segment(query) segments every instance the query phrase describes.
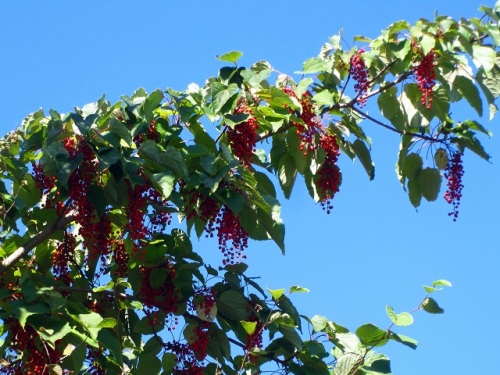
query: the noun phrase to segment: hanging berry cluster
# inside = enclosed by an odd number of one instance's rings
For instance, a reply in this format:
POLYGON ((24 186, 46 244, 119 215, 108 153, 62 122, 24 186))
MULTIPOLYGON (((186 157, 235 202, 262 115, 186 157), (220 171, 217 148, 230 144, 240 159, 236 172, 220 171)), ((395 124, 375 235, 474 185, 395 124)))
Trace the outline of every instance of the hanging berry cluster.
POLYGON ((9 319, 8 324, 8 337, 11 341, 10 347, 13 351, 25 353, 23 360, 14 360, 7 366, 0 367, 0 374, 15 375, 22 375, 26 374, 33 375, 48 373, 47 365, 52 364, 57 364, 61 359, 62 355, 57 348, 55 349, 45 345, 41 345, 38 334, 34 328, 27 324, 23 328, 17 320, 13 319, 9 319))
POLYGON ((361 57, 365 51, 364 49, 359 49, 361 50, 355 52, 351 57, 349 62, 350 66, 349 73, 355 82, 354 88, 357 98, 357 102, 360 106, 364 106, 366 103, 366 94, 368 90, 369 85, 367 68, 364 61, 361 57))
MULTIPOLYGON (((156 120, 154 119, 150 122, 146 136, 146 139, 153 140, 157 144, 160 140, 160 135, 156 129, 156 120)), ((139 148, 143 142, 144 142, 145 138, 144 134, 136 134, 133 140, 137 148, 139 148)), ((122 121, 124 121, 123 119, 122 117, 122 121)))
POLYGON ((217 216, 213 217, 207 224, 206 230, 208 230, 211 237, 212 235, 212 231, 216 230, 219 244, 219 248, 224 257, 223 261, 223 265, 234 265, 239 263, 246 258, 244 251, 248 246, 249 235, 240 224, 238 218, 236 217, 231 209, 224 205, 223 205, 217 216))
MULTIPOLYGON (((322 125, 318 117, 315 113, 313 105, 311 101, 312 97, 309 91, 306 91, 299 100, 303 110, 298 114, 303 123, 292 122, 292 126, 296 127, 296 131, 301 141, 300 146, 300 150, 304 152, 304 156, 316 149, 315 140, 316 135, 321 131, 322 125)), ((291 87, 286 87, 282 90, 290 96, 298 99, 297 95, 291 87)), ((293 113, 295 111, 289 110, 293 113)))
POLYGON ((414 70, 417 81, 418 87, 422 95, 421 99, 421 103, 428 109, 432 109, 433 91, 433 87, 435 86, 436 80, 435 64, 434 63, 436 55, 433 49, 428 54, 424 55, 420 53, 416 55, 415 63, 417 64, 414 70))
POLYGON ((462 191, 463 187, 462 180, 464 173, 462 162, 462 155, 459 151, 455 151, 452 155, 445 169, 444 175, 447 180, 447 190, 444 195, 444 199, 450 204, 452 205, 452 211, 448 215, 453 217, 453 221, 457 220, 459 214, 458 210, 462 196, 462 191))
POLYGON ((325 160, 317 172, 317 179, 316 184, 318 193, 320 197, 320 202, 324 210, 326 210, 327 214, 330 214, 332 208, 331 201, 336 193, 338 193, 341 182, 341 171, 337 164, 338 158, 340 154, 338 145, 335 136, 325 133, 320 137, 320 146, 325 152, 325 160))
POLYGON ((145 312, 148 313, 155 312, 159 310, 168 314, 176 312, 178 307, 178 291, 175 285, 174 280, 176 275, 176 271, 174 266, 171 262, 163 265, 155 267, 141 267, 140 271, 142 278, 140 293, 143 303, 145 306, 145 312), (155 270, 160 271, 164 278, 163 282, 159 285, 151 286, 151 277, 163 277, 152 274, 155 270))
POLYGON ((203 375, 205 368, 202 362, 197 359, 195 354, 192 349, 188 343, 182 343, 178 341, 175 341, 166 343, 164 347, 167 351, 171 352, 176 355, 177 359, 177 363, 173 370, 173 375, 203 375))
MULTIPOLYGON (((249 169, 254 155, 256 142, 257 142, 257 137, 258 121, 253 117, 249 117, 246 121, 237 124, 232 128, 228 128, 227 133, 228 140, 235 155, 246 168, 249 169)), ((245 113, 251 115, 253 111, 247 107, 245 103, 241 103, 237 107, 234 113, 235 115, 245 113)))
POLYGON ((152 239, 155 233, 163 231, 171 222, 171 214, 167 211, 168 207, 168 200, 164 199, 161 193, 157 191, 147 179, 143 177, 145 183, 141 184, 137 184, 132 187, 131 183, 127 179, 129 203, 126 209, 126 213, 128 222, 126 228, 134 244, 133 249, 134 254, 138 259, 142 259, 144 255, 143 242, 144 239, 152 239))
POLYGON ((52 267, 54 276, 56 280, 59 280, 69 286, 73 280, 70 273, 69 263, 73 260, 76 241, 74 235, 66 230, 64 233, 63 241, 60 242, 52 254, 52 267))

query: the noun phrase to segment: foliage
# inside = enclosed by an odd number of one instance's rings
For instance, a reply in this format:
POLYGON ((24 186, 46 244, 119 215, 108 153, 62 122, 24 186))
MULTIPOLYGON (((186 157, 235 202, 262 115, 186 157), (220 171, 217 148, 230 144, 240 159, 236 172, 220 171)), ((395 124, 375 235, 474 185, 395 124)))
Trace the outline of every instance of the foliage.
POLYGON ((343 176, 337 164, 340 153, 359 160, 371 180, 376 174, 370 154, 371 141, 363 126, 366 122, 383 127, 401 136, 396 173, 413 206, 418 207, 423 199, 434 201, 439 196, 443 178, 447 181, 445 200, 452 205, 451 217, 456 221, 463 187, 462 155, 466 149, 488 160, 477 134, 491 135, 477 120, 452 118, 452 105, 468 105, 480 118, 487 109, 490 119, 498 112, 494 101, 500 94, 500 61, 498 57, 500 4, 492 8, 483 7, 484 18, 457 21, 445 16, 411 25, 404 21, 393 23, 377 38, 356 37, 361 46, 344 51, 338 34, 322 47, 318 56, 304 61, 299 82, 277 72, 264 60, 246 68, 236 65, 242 54, 234 50, 218 58, 228 64, 202 86, 191 85, 186 91, 158 90, 148 94, 142 88, 113 105, 103 98, 69 114, 32 112, 19 128, 0 140, 1 299, 0 306, 3 374, 109 373, 253 374, 270 363, 282 373, 305 374, 390 374, 389 358, 373 350, 392 340, 415 349, 417 341, 393 331, 392 327, 412 325, 414 310, 441 314, 443 310, 429 294, 450 283, 441 279, 424 288, 428 294, 413 311, 397 313, 388 305, 389 329, 382 329, 368 322, 353 332, 322 316, 302 317, 294 306, 289 294, 308 291, 300 286, 266 291, 246 273, 245 252, 250 240, 273 240, 283 252, 285 228, 280 216, 277 187, 289 198, 297 181, 303 179, 313 200, 321 203, 327 214, 333 212, 332 200, 339 191, 343 176), (193 247, 190 235, 215 237, 224 259, 221 267, 211 267, 193 247), (364 106, 375 99, 384 121, 367 113, 364 106), (179 216, 182 226, 172 225, 173 216, 179 216))

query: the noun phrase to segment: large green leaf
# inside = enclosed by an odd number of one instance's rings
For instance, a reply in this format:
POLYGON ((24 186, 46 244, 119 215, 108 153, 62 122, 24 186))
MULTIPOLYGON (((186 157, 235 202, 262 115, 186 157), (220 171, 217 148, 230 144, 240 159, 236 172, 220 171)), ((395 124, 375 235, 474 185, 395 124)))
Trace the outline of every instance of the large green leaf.
POLYGON ((420 189, 424 198, 429 201, 435 201, 438 197, 441 185, 442 179, 441 173, 438 169, 434 168, 425 168, 419 173, 418 177, 420 189))
POLYGON ((453 82, 453 86, 457 87, 458 90, 472 107, 473 107, 480 117, 483 115, 482 101, 477 87, 472 80, 464 76, 459 75, 455 77, 453 82))
POLYGON ((388 339, 386 333, 386 331, 376 326, 371 323, 368 323, 361 326, 356 330, 356 334, 362 343, 367 346, 384 346, 388 339))

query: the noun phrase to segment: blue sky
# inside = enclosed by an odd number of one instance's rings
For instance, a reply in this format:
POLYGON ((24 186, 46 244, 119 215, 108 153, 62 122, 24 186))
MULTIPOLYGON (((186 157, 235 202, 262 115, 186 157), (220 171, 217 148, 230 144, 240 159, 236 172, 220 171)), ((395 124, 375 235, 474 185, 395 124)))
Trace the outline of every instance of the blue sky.
MULTIPOLYGON (((500 250, 499 218, 500 208, 499 138, 484 141, 492 159, 492 165, 468 153, 464 156, 465 184, 459 220, 454 223, 446 214, 451 208, 441 199, 432 204, 424 203, 417 212, 410 204, 394 173, 399 138, 367 122, 365 130, 373 139, 373 157, 377 167, 375 180, 370 182, 360 164, 342 157, 343 185, 335 200, 333 214, 327 215, 312 201, 300 183, 289 201, 282 199, 284 220, 287 225, 286 257, 271 243, 252 243, 247 252, 251 275, 262 276, 261 283, 273 289, 299 284, 310 289, 312 293, 299 295, 293 299, 300 311, 307 315, 321 314, 354 330, 363 323, 371 322, 385 329, 390 323, 384 308, 388 303, 398 311, 409 310, 418 305, 425 294, 422 285, 441 278, 449 279, 454 286, 435 296, 447 313, 432 317, 419 311, 414 326, 400 329, 400 333, 416 338, 420 344, 416 351, 394 344, 382 349, 393 361, 393 373, 405 375, 495 373, 493 359, 498 356, 500 327, 496 320, 500 313, 500 250)), ((265 58, 279 71, 291 74, 300 69, 303 60, 316 55, 327 38, 343 29, 346 46, 352 45, 353 36, 359 34, 374 37, 391 22, 402 19, 433 18, 435 11, 458 18, 475 16, 481 3, 469 0, 340 2, 336 1, 200 1, 71 1, 47 1, 0 2, 0 131, 2 135, 21 123, 24 116, 41 107, 65 112, 97 99, 104 93, 113 102, 141 87, 151 90, 169 87, 182 90, 191 82, 201 84, 223 65, 214 56, 234 49, 245 52, 240 64, 247 65, 265 58)), ((500 119, 489 122, 482 120, 495 134, 500 119)), ((195 243, 201 251, 213 251, 202 241, 195 243)))

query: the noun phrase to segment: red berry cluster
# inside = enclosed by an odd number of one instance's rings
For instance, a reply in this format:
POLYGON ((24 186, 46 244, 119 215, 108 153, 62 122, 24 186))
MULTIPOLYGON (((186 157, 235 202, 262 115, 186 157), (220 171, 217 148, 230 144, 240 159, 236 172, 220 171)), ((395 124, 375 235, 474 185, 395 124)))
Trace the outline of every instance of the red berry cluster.
POLYGON ((436 75, 434 62, 436 57, 434 50, 431 50, 427 55, 423 56, 420 53, 418 60, 418 64, 414 70, 417 80, 418 87, 422 94, 421 101, 422 105, 426 106, 427 109, 431 109, 432 105, 433 93, 433 88, 436 82, 436 75))
POLYGON ((169 351, 173 353, 177 356, 177 363, 173 371, 173 375, 203 375, 205 368, 205 366, 197 360, 196 356, 189 344, 176 341, 165 343, 165 348, 169 351))
POLYGON ((17 361, 11 362, 9 366, 3 366, 0 370, 0 374, 19 375, 41 375, 47 373, 47 365, 59 363, 62 355, 57 348, 55 349, 44 345, 42 350, 37 341, 39 340, 38 335, 34 328, 28 325, 22 328, 19 322, 14 319, 8 319, 8 329, 11 342, 10 347, 13 351, 20 353, 24 353, 24 357, 22 361, 17 361))
MULTIPOLYGON (((156 121, 154 118, 150 123, 148 129, 147 135, 147 139, 153 140, 157 144, 160 140, 160 135, 156 129, 156 121)), ((137 148, 139 148, 144 141, 144 135, 142 134, 137 134, 134 138, 133 140, 137 148)))
POLYGON ((134 246, 133 250, 135 255, 142 260, 143 254, 142 240, 146 238, 151 239, 155 233, 161 232, 165 227, 171 223, 171 214, 166 210, 168 206, 168 201, 163 198, 160 192, 156 191, 153 187, 151 183, 144 178, 144 184, 136 184, 133 188, 127 180, 129 201, 126 211, 128 222, 126 226, 129 233, 130 237, 134 242, 134 246), (151 215, 147 215, 150 208, 152 210, 151 215))
POLYGON ((55 250, 52 254, 52 267, 55 279, 61 281, 69 286, 73 281, 70 275, 69 270, 69 263, 73 260, 75 247, 76 245, 76 240, 73 234, 65 230, 63 241, 59 243, 55 250))
POLYGON ((201 322, 193 329, 193 335, 188 342, 190 342, 189 346, 198 361, 202 361, 206 358, 207 354, 207 350, 209 345, 210 339, 209 334, 209 330, 208 328, 211 323, 209 322, 201 322))
POLYGON ((212 218, 207 224, 206 229, 208 235, 213 236, 213 231, 217 231, 219 247, 224 257, 223 261, 223 265, 234 265, 247 258, 243 252, 248 246, 249 235, 240 224, 238 218, 236 217, 231 209, 224 205, 219 212, 217 216, 212 218))
MULTIPOLYGON (((318 116, 316 116, 311 99, 312 97, 309 91, 306 91, 299 100, 302 107, 302 110, 299 116, 303 123, 293 123, 291 124, 297 128, 297 133, 301 140, 300 149, 306 156, 311 151, 316 150, 315 141, 315 136, 321 131, 322 125, 318 116)), ((282 90, 290 96, 298 99, 297 96, 291 87, 286 87, 282 90)), ((291 110, 292 114, 293 110, 291 110)))
MULTIPOLYGON (((228 140, 235 155, 246 168, 249 169, 255 151, 255 147, 257 140, 258 121, 253 117, 251 117, 246 121, 235 125, 234 128, 228 128, 227 133, 228 140)), ((235 114, 242 113, 246 113, 251 114, 252 112, 250 108, 240 105, 235 109, 235 114)))
POLYGON ((367 68, 364 61, 361 56, 365 52, 364 49, 359 49, 350 59, 350 68, 349 72, 351 77, 356 81, 354 88, 357 94, 358 102, 357 102, 360 106, 364 106, 366 103, 366 94, 368 90, 369 85, 367 68))
POLYGON ((192 310, 202 311, 203 315, 200 319, 208 321, 212 320, 212 310, 216 303, 213 289, 205 287, 202 287, 195 291, 192 306, 191 305, 192 310))
POLYGON ((128 273, 128 269, 129 255, 126 251, 124 243, 121 239, 120 241, 115 241, 113 247, 114 251, 113 252, 113 258, 116 268, 114 272, 115 276, 125 278, 128 273))
POLYGON ((140 295, 145 306, 146 313, 158 311, 158 309, 167 314, 176 312, 178 307, 178 291, 174 282, 176 271, 172 262, 154 267, 141 267, 140 270, 142 278, 140 293, 140 295), (151 272, 155 269, 164 269, 166 273, 166 277, 162 285, 156 289, 151 286, 151 272))
POLYGON ((450 204, 452 205, 453 209, 448 215, 453 217, 453 221, 457 220, 459 214, 458 210, 462 196, 462 191, 463 187, 462 180, 464 173, 462 162, 462 155, 459 151, 455 151, 452 155, 448 164, 445 170, 444 175, 447 180, 447 190, 444 195, 444 199, 450 204))
MULTIPOLYGON (((33 170, 32 174, 36 185, 40 192, 42 196, 48 194, 56 185, 57 178, 54 176, 46 176, 44 172, 43 167, 38 163, 32 163, 33 170)), ((46 199, 45 204, 44 202, 41 207, 52 208, 52 203, 53 203, 51 199, 46 199)))
MULTIPOLYGON (((77 144, 74 138, 66 138, 64 141, 64 146, 68 152, 71 159, 75 159, 79 154, 83 155, 83 159, 79 166, 75 169, 68 179, 69 195, 69 204, 67 209, 75 211, 76 220, 79 225, 78 232, 84 240, 84 246, 89 252, 89 259, 94 260, 109 254, 111 241, 111 224, 109 218, 105 215, 101 216, 98 221, 95 211, 95 207, 89 199, 89 194, 92 183, 98 183, 97 179, 99 175, 98 166, 98 161, 92 149, 86 142, 82 141, 77 144)), ((64 207, 63 202, 58 202, 58 207, 61 212, 64 207)))
POLYGON ((318 193, 320 197, 320 201, 323 208, 329 214, 332 208, 331 201, 336 193, 338 193, 341 182, 341 173, 340 169, 337 165, 338 158, 340 153, 338 145, 335 136, 324 133, 320 139, 320 147, 326 152, 325 160, 317 172, 317 179, 316 184, 318 193))

